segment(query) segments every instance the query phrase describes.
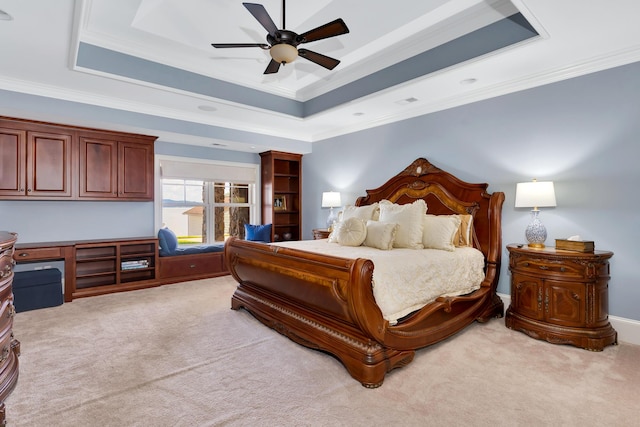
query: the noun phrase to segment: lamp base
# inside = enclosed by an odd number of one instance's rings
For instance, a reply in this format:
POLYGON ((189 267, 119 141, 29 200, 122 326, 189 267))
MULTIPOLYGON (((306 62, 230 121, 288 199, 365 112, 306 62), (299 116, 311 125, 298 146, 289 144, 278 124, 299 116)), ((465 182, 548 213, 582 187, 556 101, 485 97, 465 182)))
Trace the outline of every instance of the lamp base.
POLYGON ((538 249, 546 248, 545 247, 544 243, 528 243, 528 247, 538 249))
POLYGON ((530 223, 527 227, 525 233, 526 238, 528 242, 528 246, 532 248, 543 248, 545 247, 544 243, 547 237, 547 232, 545 226, 541 222, 538 217, 539 211, 535 209, 531 211, 532 215, 532 219, 530 223))

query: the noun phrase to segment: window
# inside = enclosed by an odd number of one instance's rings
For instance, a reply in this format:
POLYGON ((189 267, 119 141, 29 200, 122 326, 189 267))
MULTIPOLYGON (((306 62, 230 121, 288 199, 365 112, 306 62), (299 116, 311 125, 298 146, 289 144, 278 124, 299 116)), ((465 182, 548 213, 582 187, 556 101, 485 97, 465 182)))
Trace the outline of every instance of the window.
POLYGON ((258 213, 256 203, 257 197, 255 180, 257 165, 234 166, 231 170, 228 165, 222 164, 167 160, 160 160, 162 201, 161 212, 162 224, 175 232, 180 244, 205 244, 224 241, 229 235, 244 238, 244 224, 256 222, 258 213), (228 171, 230 180, 221 177, 228 171))

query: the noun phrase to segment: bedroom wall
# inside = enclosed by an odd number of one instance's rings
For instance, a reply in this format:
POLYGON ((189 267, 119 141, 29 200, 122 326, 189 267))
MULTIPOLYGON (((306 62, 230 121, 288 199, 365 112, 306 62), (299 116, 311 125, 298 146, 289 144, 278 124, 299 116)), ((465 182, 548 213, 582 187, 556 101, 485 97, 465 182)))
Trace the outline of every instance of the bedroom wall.
MULTIPOLYGON (((503 212, 503 243, 525 242, 524 231, 530 218, 528 209, 514 209, 515 183, 536 179, 554 181, 558 207, 542 209, 541 218, 548 231, 547 244, 554 245, 554 239, 579 234, 583 239, 595 241, 596 249, 613 251, 609 289, 609 310, 612 315, 640 321, 640 289, 637 271, 639 227, 635 226, 640 208, 640 200, 637 196, 640 173, 637 163, 640 156, 640 104, 637 97, 640 90, 640 63, 629 65, 376 128, 315 143, 312 152, 303 158, 304 228, 305 238, 311 238, 311 228, 324 227, 329 210, 320 208, 321 192, 331 190, 341 191, 343 204, 351 204, 368 189, 375 188, 402 170, 418 157, 424 157, 437 166, 467 181, 489 183, 489 191, 503 191, 506 196, 503 212)), ((504 250, 499 292, 509 295, 508 252, 504 250)))

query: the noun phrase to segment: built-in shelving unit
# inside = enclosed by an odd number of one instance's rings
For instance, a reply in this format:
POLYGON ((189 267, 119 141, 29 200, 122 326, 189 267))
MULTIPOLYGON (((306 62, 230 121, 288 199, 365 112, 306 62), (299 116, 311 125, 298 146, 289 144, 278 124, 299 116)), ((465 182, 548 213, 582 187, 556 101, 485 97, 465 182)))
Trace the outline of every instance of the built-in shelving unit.
POLYGON ((272 241, 293 240, 300 240, 302 236, 301 231, 301 221, 302 155, 275 151, 261 152, 262 190, 262 223, 272 223, 272 241))
POLYGON ((71 290, 72 298, 135 289, 157 285, 158 271, 157 239, 118 240, 75 245, 75 287, 71 290))

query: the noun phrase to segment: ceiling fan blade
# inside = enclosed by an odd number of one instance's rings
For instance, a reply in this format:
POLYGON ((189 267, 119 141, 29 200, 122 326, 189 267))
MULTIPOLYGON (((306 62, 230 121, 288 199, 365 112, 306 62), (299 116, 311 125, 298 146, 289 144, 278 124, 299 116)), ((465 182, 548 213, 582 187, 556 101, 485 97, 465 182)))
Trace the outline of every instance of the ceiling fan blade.
POLYGON ((305 49, 298 49, 298 55, 306 59, 324 67, 331 70, 337 66, 340 62, 339 60, 305 49))
POLYGON ((251 3, 242 3, 247 9, 258 21, 267 31, 271 36, 275 36, 275 34, 278 30, 275 24, 263 5, 259 4, 251 3))
POLYGON ((272 59, 271 60, 263 74, 270 74, 277 73, 279 69, 280 65, 280 63, 272 59))
POLYGON ((259 47, 265 50, 269 50, 270 46, 266 44, 254 43, 212 43, 211 45, 216 48, 234 48, 255 47, 259 47))
POLYGON ((315 41, 344 34, 349 33, 349 30, 344 21, 340 18, 331 22, 303 33, 298 37, 302 40, 301 43, 303 43, 315 41))

